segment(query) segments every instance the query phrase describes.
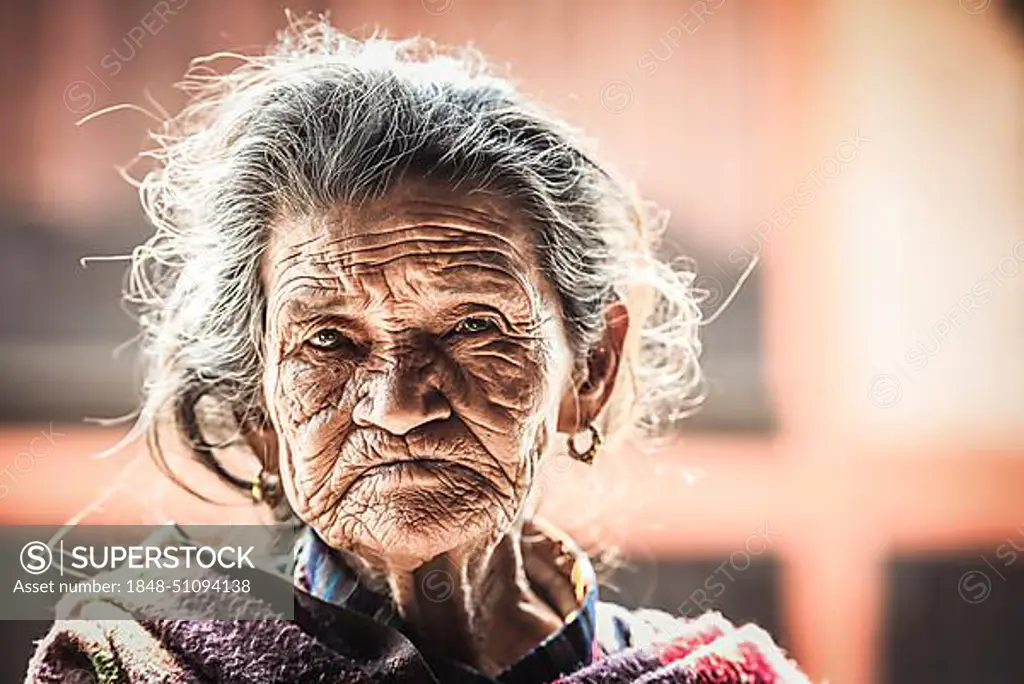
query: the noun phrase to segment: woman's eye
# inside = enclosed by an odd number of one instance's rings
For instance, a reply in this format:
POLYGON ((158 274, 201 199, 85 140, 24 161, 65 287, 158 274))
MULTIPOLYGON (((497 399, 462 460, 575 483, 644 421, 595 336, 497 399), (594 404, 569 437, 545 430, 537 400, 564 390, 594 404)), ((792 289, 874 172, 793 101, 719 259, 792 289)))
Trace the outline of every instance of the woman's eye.
POLYGON ((456 334, 467 335, 478 334, 496 329, 497 325, 493 320, 486 318, 474 317, 470 317, 461 320, 453 330, 456 334))
POLYGON ((308 341, 309 345, 319 350, 332 351, 340 349, 348 346, 352 343, 346 336, 336 329, 324 329, 316 332, 308 341))

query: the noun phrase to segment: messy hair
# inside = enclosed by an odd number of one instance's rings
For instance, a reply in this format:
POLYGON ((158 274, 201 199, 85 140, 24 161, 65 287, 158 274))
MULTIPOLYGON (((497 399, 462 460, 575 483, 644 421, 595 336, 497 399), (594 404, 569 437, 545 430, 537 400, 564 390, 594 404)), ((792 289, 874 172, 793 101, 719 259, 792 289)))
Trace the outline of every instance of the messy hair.
POLYGON ((579 134, 526 99, 473 50, 444 50, 425 39, 349 38, 322 20, 293 22, 264 55, 220 54, 194 61, 180 87, 190 96, 186 107, 151 134, 156 148, 145 154, 154 164, 140 182, 140 202, 156 233, 133 252, 127 299, 139 308, 146 371, 136 434, 148 433, 162 462, 156 430, 169 427, 204 465, 235 486, 249 485, 220 465, 211 435, 230 425, 237 435, 269 425, 262 388, 265 298, 259 271, 272 217, 286 213, 305 214, 342 203, 354 204, 384 198, 402 179, 426 179, 466 192, 497 192, 535 226, 536 258, 559 298, 568 339, 581 360, 602 335, 607 304, 619 299, 630 309, 631 327, 615 395, 600 420, 607 431, 630 424, 649 432, 661 429, 694 408, 702 397, 698 330, 701 314, 694 293, 692 269, 660 261, 657 252, 667 216, 637 199, 632 188, 594 156, 579 134), (226 72, 214 68, 222 61, 236 64, 226 72))

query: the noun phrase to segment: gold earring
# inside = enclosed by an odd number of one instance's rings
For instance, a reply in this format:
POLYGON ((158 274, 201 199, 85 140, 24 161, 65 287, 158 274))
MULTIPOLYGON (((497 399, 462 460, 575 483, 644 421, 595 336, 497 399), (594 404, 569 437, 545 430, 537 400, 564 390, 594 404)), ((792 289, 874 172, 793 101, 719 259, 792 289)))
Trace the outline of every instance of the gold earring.
POLYGON ((272 475, 268 475, 262 468, 256 478, 252 480, 251 485, 250 493, 252 500, 256 503, 272 503, 270 499, 276 495, 277 485, 277 478, 272 475))
POLYGON ((591 424, 588 427, 590 435, 591 441, 589 448, 581 452, 576 447, 575 440, 576 434, 568 436, 568 446, 570 453, 574 459, 578 460, 588 465, 592 464, 596 455, 600 448, 602 443, 602 436, 600 431, 595 425, 591 424))
POLYGON ((263 487, 262 478, 258 476, 258 477, 252 480, 250 493, 252 500, 256 503, 262 503, 265 497, 265 493, 263 487))

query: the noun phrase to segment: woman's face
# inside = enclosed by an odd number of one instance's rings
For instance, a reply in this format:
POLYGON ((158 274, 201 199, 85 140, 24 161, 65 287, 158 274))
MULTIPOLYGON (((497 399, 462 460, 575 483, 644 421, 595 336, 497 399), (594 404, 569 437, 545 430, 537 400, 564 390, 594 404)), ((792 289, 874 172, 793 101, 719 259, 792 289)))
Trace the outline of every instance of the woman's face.
POLYGON ((499 199, 460 196, 422 186, 408 186, 383 201, 356 209, 343 207, 321 215, 283 217, 274 223, 263 270, 268 301, 265 393, 278 441, 281 478, 293 509, 331 545, 409 568, 454 548, 488 542, 505 531, 520 512, 542 456, 556 431, 559 405, 570 391, 573 362, 556 297, 536 266, 528 224, 499 199))

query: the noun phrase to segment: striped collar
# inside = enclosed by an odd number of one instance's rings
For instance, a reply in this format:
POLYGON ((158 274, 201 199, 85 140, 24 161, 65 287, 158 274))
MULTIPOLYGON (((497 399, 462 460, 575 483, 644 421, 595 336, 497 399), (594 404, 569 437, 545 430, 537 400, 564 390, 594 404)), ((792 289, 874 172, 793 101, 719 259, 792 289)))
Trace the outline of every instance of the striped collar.
MULTIPOLYGON (((523 532, 523 556, 528 560, 526 570, 532 584, 541 596, 554 595, 543 584, 561 580, 572 587, 573 601, 550 605, 564 617, 564 625, 492 680, 462 664, 447 662, 442 664, 444 669, 455 669, 467 676, 467 681, 496 682, 503 684, 533 684, 555 680, 561 675, 575 671, 591 662, 596 648, 595 628, 598 598, 596 575, 588 556, 561 531, 546 523, 537 520, 529 522, 523 532)), ((295 546, 294 581, 316 598, 360 613, 401 632, 407 631, 388 593, 373 590, 360 583, 356 573, 308 527, 295 546)))

